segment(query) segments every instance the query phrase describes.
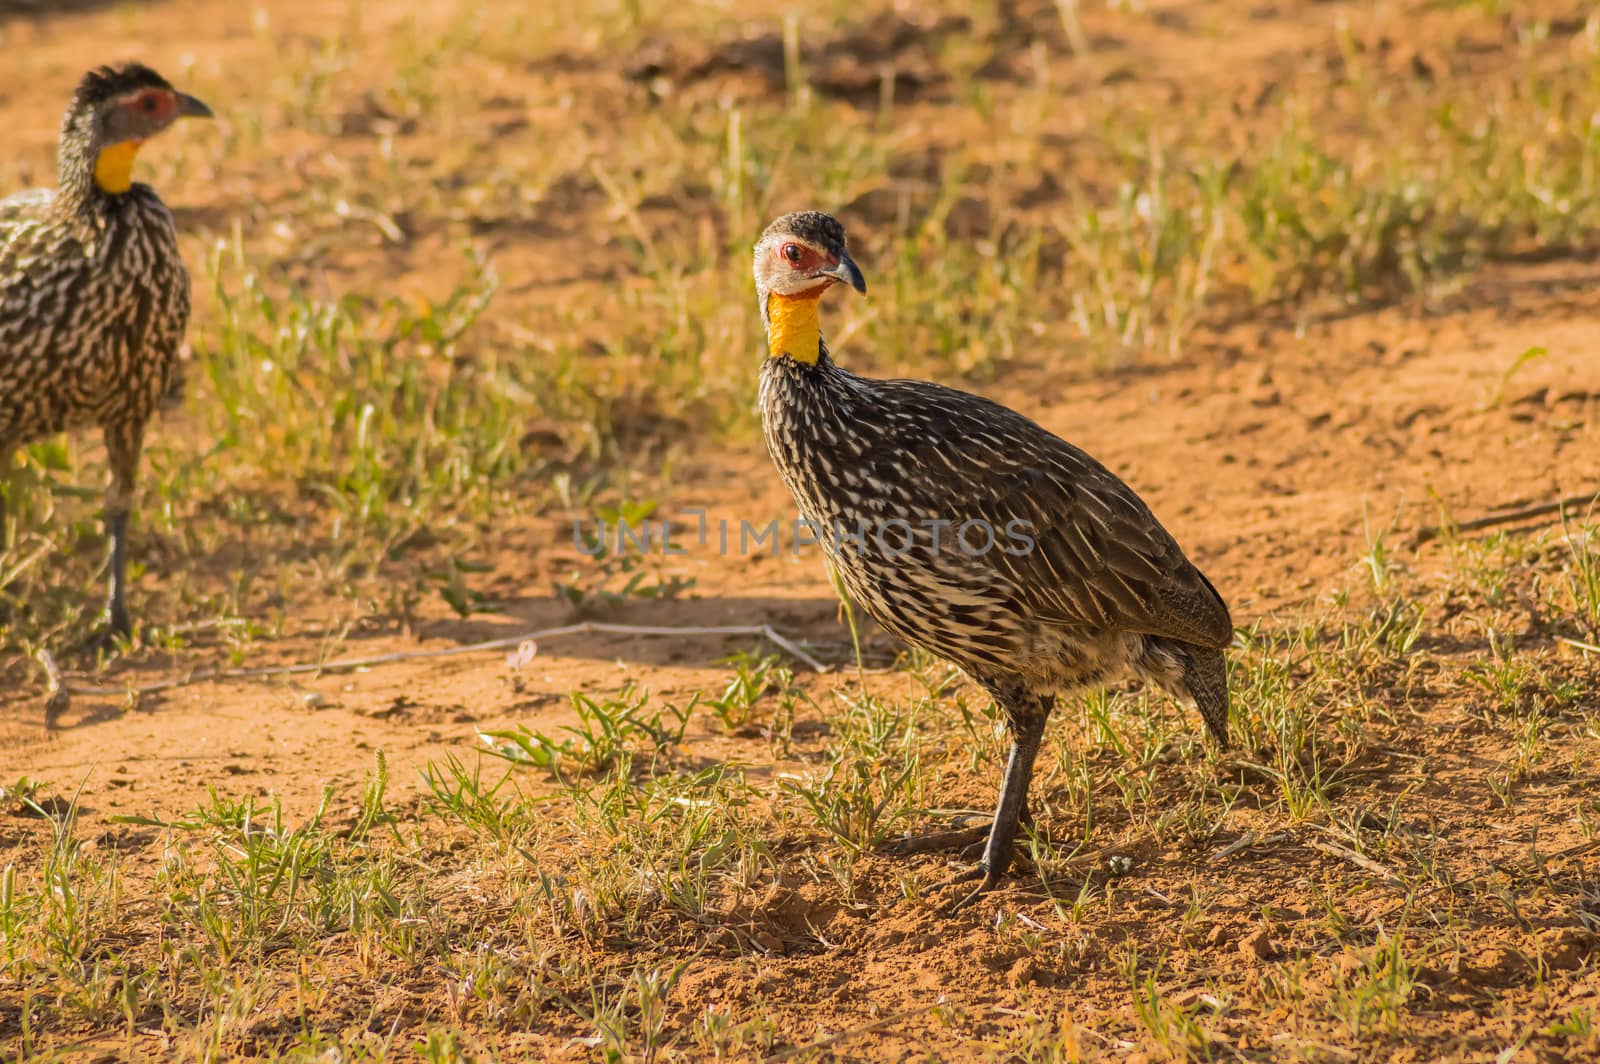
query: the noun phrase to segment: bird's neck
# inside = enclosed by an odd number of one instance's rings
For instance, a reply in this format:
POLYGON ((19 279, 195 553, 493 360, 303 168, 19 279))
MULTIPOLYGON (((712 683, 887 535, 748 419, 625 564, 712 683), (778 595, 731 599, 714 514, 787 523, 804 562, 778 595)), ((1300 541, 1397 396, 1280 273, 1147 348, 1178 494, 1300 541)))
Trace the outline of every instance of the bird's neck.
POLYGON ((95 212, 132 188, 132 168, 142 141, 123 142, 102 147, 86 143, 64 141, 58 163, 58 207, 75 212, 95 212))
POLYGON ((791 296, 774 292, 767 295, 766 314, 769 354, 773 358, 789 357, 806 365, 814 365, 822 355, 819 310, 822 289, 791 296))

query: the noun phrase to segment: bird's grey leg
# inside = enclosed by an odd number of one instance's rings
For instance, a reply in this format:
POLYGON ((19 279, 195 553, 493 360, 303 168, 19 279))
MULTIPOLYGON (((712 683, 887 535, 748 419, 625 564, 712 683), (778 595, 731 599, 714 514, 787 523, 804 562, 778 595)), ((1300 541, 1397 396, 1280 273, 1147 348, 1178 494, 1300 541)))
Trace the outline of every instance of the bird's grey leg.
POLYGON ((105 505, 105 520, 109 542, 108 558, 109 580, 107 619, 111 632, 126 639, 133 632, 126 600, 126 565, 128 521, 137 481, 137 469, 142 443, 143 423, 106 426, 105 435, 111 474, 105 505))
MULTIPOLYGON (((966 815, 956 818, 957 828, 901 838, 889 846, 886 851, 897 856, 954 850, 970 861, 978 857, 978 848, 993 836, 999 811, 995 817, 974 823, 966 815)), ((985 688, 1007 715, 1013 737, 1021 734, 1017 721, 1038 717, 1040 736, 1052 703, 1008 684, 984 683, 985 688), (1027 708, 1023 715, 1015 712, 1018 706, 1027 708)), ((1026 796, 1027 786, 1025 781, 1020 794, 1020 811, 1016 814, 1018 822, 1032 827, 1033 818, 1026 796)), ((1017 749, 1014 744, 1010 755, 1014 761, 1017 749)), ((1038 742, 1037 737, 1033 746, 1036 753, 1038 742)), ((1012 771, 1008 764, 1007 779, 1012 771)))
POLYGON ((1036 706, 1034 712, 1013 716, 1013 738, 995 816, 982 860, 977 867, 955 878, 951 883, 962 882, 981 877, 979 886, 948 910, 954 912, 974 902, 980 895, 996 886, 1011 864, 1016 833, 1026 806, 1026 798, 1049 710, 1036 706))
POLYGON ((126 545, 128 510, 107 510, 106 523, 109 539, 108 563, 110 568, 107 616, 111 629, 115 634, 127 638, 131 633, 131 620, 126 603, 126 545))

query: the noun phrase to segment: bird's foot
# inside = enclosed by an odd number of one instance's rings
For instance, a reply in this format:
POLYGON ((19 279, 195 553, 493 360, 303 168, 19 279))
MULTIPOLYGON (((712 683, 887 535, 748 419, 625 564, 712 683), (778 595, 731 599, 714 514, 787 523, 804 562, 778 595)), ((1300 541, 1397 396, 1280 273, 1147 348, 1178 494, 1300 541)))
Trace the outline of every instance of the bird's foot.
POLYGON ((999 885, 1003 877, 1001 873, 991 868, 987 862, 980 863, 960 873, 941 884, 940 890, 979 879, 978 886, 944 909, 945 914, 953 914, 976 902, 981 896, 999 885))
POLYGON ((134 641, 132 630, 125 614, 120 621, 113 615, 108 615, 99 622, 94 629, 77 648, 84 654, 90 656, 109 655, 124 647, 133 645, 134 641))
POLYGON ((40 648, 36 654, 36 659, 46 675, 45 724, 47 731, 53 731, 59 719, 71 707, 70 693, 63 679, 61 671, 52 654, 46 649, 40 648))
POLYGON ((71 704, 70 694, 65 687, 58 687, 48 692, 44 704, 44 723, 47 731, 53 731, 61 717, 67 712, 71 704))

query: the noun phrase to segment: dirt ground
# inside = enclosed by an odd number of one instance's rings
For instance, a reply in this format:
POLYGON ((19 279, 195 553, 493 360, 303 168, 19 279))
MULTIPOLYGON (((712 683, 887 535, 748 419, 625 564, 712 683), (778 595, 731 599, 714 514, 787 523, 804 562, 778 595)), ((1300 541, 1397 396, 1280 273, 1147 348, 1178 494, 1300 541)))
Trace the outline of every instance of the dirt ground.
MULTIPOLYGON (((1553 1059, 1595 1044, 1528 1036, 1575 1010, 1600 1010, 1594 926, 1572 922, 1570 907, 1594 896, 1600 862, 1580 828, 1595 780, 1595 735, 1575 738, 1565 775, 1533 779, 1514 808, 1492 801, 1480 780, 1510 747, 1503 735, 1472 725, 1471 691, 1406 679, 1388 693, 1403 709, 1372 737, 1356 803, 1380 816, 1385 797, 1425 793, 1413 815, 1450 846, 1459 875, 1565 850, 1525 909, 1475 921, 1453 957, 1433 957, 1398 1029, 1374 1041, 1344 1040, 1275 1012, 1263 973, 1299 959, 1305 980, 1337 981, 1351 964, 1317 935, 1328 897, 1375 926, 1420 917, 1370 866, 1293 838, 1216 855, 1249 830, 1274 838, 1273 817, 1244 810, 1208 845, 1133 844, 1140 877, 1083 922, 1045 932, 1054 953, 1021 944, 1018 927, 1056 912, 1019 877, 994 906, 953 918, 899 897, 895 859, 862 857, 855 889, 882 902, 866 908, 826 882, 772 882, 727 923, 757 943, 719 951, 692 938, 618 948, 618 963, 690 959, 671 1000, 673 1016, 761 1007, 779 1032, 762 1052, 813 1059, 1212 1057, 1223 1059, 1553 1059), (1198 1015, 1213 980, 1245 988, 1204 1044, 1143 1038, 1118 951, 1130 940, 1164 952, 1163 999, 1198 1015), (1195 884, 1211 891, 1211 913, 1192 943, 1167 933, 1195 884), (1028 1050, 992 1034, 1045 1023, 1056 1034, 1028 1050)), ((1451 564, 1436 528, 1600 489, 1600 260, 1575 252, 1487 263, 1422 296, 1338 305, 1272 305, 1209 316, 1177 356, 1098 368, 1023 347, 982 389, 1084 447, 1133 484, 1227 598, 1240 630, 1293 626, 1360 581, 1376 528, 1402 546, 1410 578, 1425 583, 1451 564), (1508 376, 1519 354, 1545 351, 1508 376)), ((0 693, 0 783, 26 777, 78 798, 78 833, 118 855, 131 892, 162 865, 162 834, 112 817, 174 818, 218 791, 279 799, 287 819, 310 817, 330 786, 339 810, 353 810, 379 750, 388 758, 391 810, 422 809, 427 765, 481 756, 479 732, 524 725, 549 732, 575 721, 570 692, 607 693, 629 680, 670 701, 724 686, 727 654, 763 645, 751 636, 578 634, 542 639, 533 661, 510 662, 505 648, 431 659, 410 655, 559 627, 583 618, 549 589, 574 564, 571 511, 547 508, 498 531, 476 554, 500 612, 460 618, 442 602, 423 603, 405 625, 362 622, 332 640, 342 608, 309 596, 241 661, 201 632, 180 650, 143 647, 71 682, 91 688, 48 730, 37 685, 0 693), (404 658, 358 670, 194 682, 130 699, 121 691, 207 668, 256 668, 390 654, 404 658)), ((1095 53, 1074 71, 1087 101, 1109 77, 1150 97, 1215 98, 1220 110, 1296 79, 1333 49, 1338 26, 1387 19, 1392 66, 1480 60, 1457 33, 1458 5, 1149 3, 1160 18, 1085 7, 1095 53)), ((63 91, 89 56, 138 55, 220 92, 247 92, 275 37, 329 33, 350 17, 338 4, 273 3, 267 35, 254 8, 211 0, 169 0, 137 5, 78 4, 48 17, 0 5, 0 122, 10 131, 6 176, 20 184, 46 175, 63 91)), ((694 586, 673 601, 628 600, 599 617, 608 623, 684 627, 769 624, 834 663, 848 661, 850 639, 818 555, 732 558, 693 543, 669 568, 694 586)), ((528 121, 486 153, 534 152, 540 115, 572 94, 589 124, 626 105, 644 63, 691 91, 758 97, 772 91, 755 60, 742 66, 668 33, 614 62, 500 66, 499 100, 527 99, 528 121)), ((592 234, 625 225, 601 202, 584 199, 536 236, 486 232, 508 294, 491 312, 503 329, 616 280, 628 252, 592 234)), ((282 134, 283 173, 186 167, 171 194, 192 262, 240 223, 265 228, 301 173, 326 164, 282 134)), ((792 510, 756 438, 681 453, 660 513, 763 522, 792 510)), ((327 1005, 330 1026, 422 1033, 447 1017, 443 975, 420 964, 412 979, 376 978, 346 1006, 327 1005)), ((453 232, 422 227, 403 245, 336 247, 319 269, 328 286, 423 286, 453 232)), ((462 1019, 463 1052, 534 1058, 598 1054, 576 1021, 462 1019)), ((913 43, 892 51, 929 148, 973 132, 939 88, 937 54, 913 43)), ((807 767, 805 741, 785 758, 696 718, 681 744, 688 763, 739 762, 756 782, 807 767)), ((177 1052, 148 1018, 125 1036, 120 1022, 67 1030, 52 1049, 69 1057, 177 1052)), ((794 666, 812 702, 796 723, 824 729, 829 694, 862 686, 886 697, 909 697, 916 684, 902 672, 814 674, 794 666)), ((873 63, 841 48, 818 62, 816 79, 841 95, 876 92, 873 63)), ((0 864, 34 862, 48 828, 22 815, 0 817, 0 864)), ((999 764, 947 774, 942 802, 987 805, 999 764)), ((264 1002, 265 1031, 219 1047, 218 1055, 271 1055, 290 1006, 264 1002)), ((1594 720, 1594 658, 1550 643, 1550 656, 1583 686, 1578 717, 1594 720)), ((364 34, 434 15, 387 3, 362 6, 364 34)), ((1486 654, 1484 636, 1439 633, 1440 655, 1462 668, 1486 654)), ((330 949, 324 974, 337 986, 362 984, 358 963, 330 949)), ((862 267, 889 252, 861 203, 862 267)), ((23 1045, 22 1005, 0 1005, 0 1041, 23 1045)), ((749 5, 730 4, 729 40, 765 25, 749 5)), ((868 651, 891 662, 894 644, 869 628, 868 651)), ((466 888, 439 903, 450 912, 473 904, 466 888)), ((1548 515, 1512 524, 1533 534, 1557 520, 1548 515)), ((1090 744, 1088 734, 1053 735, 1052 742, 1090 744)), ((156 431, 184 432, 179 414, 156 431)), ((199 292, 199 321, 216 310, 199 292)), ((542 861, 583 860, 552 849, 542 861)))
MULTIPOLYGON (((1374 521, 1410 533, 1436 525, 1441 507, 1460 520, 1581 494, 1600 481, 1600 366, 1590 354, 1600 316, 1600 268, 1567 265, 1516 271, 1475 283, 1471 308, 1415 319, 1397 310, 1314 324, 1302 338, 1263 326, 1236 330, 1234 358, 1062 383, 1032 392, 1042 424, 1084 445, 1135 484, 1208 574, 1228 587, 1236 623, 1244 626, 1319 596, 1351 568, 1374 521), (1517 378, 1511 401, 1492 411, 1478 409, 1511 360, 1537 342, 1552 353, 1517 378)), ((61 780, 79 772, 94 793, 112 772, 133 777, 105 798, 105 813, 188 806, 220 772, 248 775, 254 785, 303 810, 329 782, 357 781, 380 746, 399 764, 418 765, 471 741, 471 728, 491 729, 561 709, 566 692, 611 686, 623 672, 661 693, 715 686, 713 663, 727 652, 726 640, 577 635, 545 643, 517 695, 502 653, 396 665, 294 681, 198 684, 147 698, 129 715, 119 695, 79 697, 57 731, 44 732, 35 699, 19 700, 3 721, 6 757, 0 776, 32 775, 61 780), (114 729, 116 755, 105 761, 106 729, 114 729)), ((848 640, 817 557, 725 559, 695 555, 692 541, 684 568, 696 578, 693 601, 632 605, 609 622, 683 627, 766 624, 826 644, 848 640)), ((573 612, 548 594, 552 558, 572 558, 572 518, 550 520, 495 558, 495 582, 508 608, 488 620, 428 619, 412 637, 353 639, 338 657, 370 657, 502 638, 573 623, 573 612)), ((787 500, 758 453, 713 472, 760 490, 682 497, 684 511, 705 507, 712 522, 784 515, 787 500)), ((318 640, 311 635, 274 644, 260 666, 318 660, 318 640)), ((161 679, 182 671, 182 663, 150 656, 138 668, 161 679)), ((399 772, 396 787, 415 788, 411 773, 399 772)))

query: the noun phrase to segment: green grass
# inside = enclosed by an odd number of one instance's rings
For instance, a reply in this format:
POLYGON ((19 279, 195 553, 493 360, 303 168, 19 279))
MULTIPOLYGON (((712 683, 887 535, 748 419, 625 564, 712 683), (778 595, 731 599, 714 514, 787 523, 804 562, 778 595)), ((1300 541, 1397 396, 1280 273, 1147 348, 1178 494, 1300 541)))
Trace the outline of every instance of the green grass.
MULTIPOLYGON (((1248 123, 1225 151, 1210 111, 1147 107, 1130 93, 1079 133, 1071 167, 1051 152, 1065 90, 1047 80, 1012 87, 958 80, 956 94, 1003 131, 991 141, 928 136, 923 103, 855 111, 816 93, 732 102, 689 92, 645 105, 640 88, 598 87, 591 106, 625 108, 627 135, 602 139, 569 122, 512 125, 545 149, 511 156, 494 123, 522 123, 476 79, 445 76, 484 47, 504 67, 508 50, 541 34, 591 49, 675 31, 694 18, 621 5, 587 23, 535 22, 468 4, 438 27, 405 21, 373 48, 353 7, 342 29, 282 48, 262 95, 235 101, 217 132, 189 130, 148 152, 158 186, 193 189, 199 172, 257 174, 282 144, 317 135, 331 147, 231 229, 189 243, 199 293, 190 399, 151 439, 139 527, 142 615, 163 627, 210 620, 280 631, 297 587, 336 601, 350 622, 398 623, 451 582, 446 559, 483 544, 507 518, 645 489, 659 497, 686 456, 754 446, 753 381, 758 323, 750 305, 747 247, 770 215, 803 202, 839 209, 863 241, 873 297, 831 304, 829 331, 853 365, 983 384, 1037 352, 1088 367, 1176 357, 1208 325, 1253 305, 1306 313, 1320 305, 1424 297, 1487 259, 1586 249, 1600 225, 1600 202, 1591 193, 1599 159, 1600 55, 1586 37, 1567 58, 1529 22, 1491 79, 1465 69, 1429 81, 1391 82, 1349 36, 1326 82, 1278 89, 1276 116, 1248 123), (540 241, 484 239, 555 218, 583 220, 569 242, 580 261, 532 254, 540 241), (397 287, 362 269, 354 283, 330 283, 322 263, 417 262, 421 246, 429 268, 397 287), (977 236, 953 236, 952 211, 977 199, 990 220, 977 236), (236 551, 285 559, 272 576, 241 584, 236 551), (849 211, 876 189, 904 198, 903 211, 849 211), (1058 196, 1024 201, 1041 168, 1063 177, 1058 196), (598 279, 527 291, 526 281, 583 276, 587 261, 598 279)), ((37 443, 8 491, 14 518, 1 545, 0 641, 17 649, 82 638, 93 618, 90 567, 98 559, 98 447, 82 437, 37 443)), ((823 41, 800 34, 789 78, 802 78, 823 41)))
MULTIPOLYGON (((730 704, 742 712, 814 685, 746 660, 733 664, 727 685, 670 706, 637 689, 583 700, 568 738, 522 729, 494 737, 509 759, 429 765, 427 802, 394 809, 382 755, 359 793, 328 796, 304 821, 291 821, 277 804, 218 789, 188 814, 121 818, 160 843, 127 859, 86 846, 76 807, 36 780, 7 792, 43 819, 0 875, 0 978, 25 1051, 59 1046, 63 1032, 95 1029, 135 1046, 156 1029, 185 1055, 311 1050, 331 1044, 370 1053, 473 1054, 510 1029, 581 1041, 599 1056, 681 1058, 797 1046, 811 1036, 782 997, 686 1011, 678 999, 691 973, 734 972, 778 955, 830 957, 862 916, 884 920, 934 904, 943 861, 881 856, 889 836, 970 796, 988 803, 1002 750, 982 703, 923 660, 789 702, 794 719, 821 723, 790 739, 779 772, 750 773, 774 754, 766 735, 750 731, 734 756, 709 763, 689 753, 695 736, 725 735, 730 704), (436 1024, 396 1021, 387 986, 436 1003, 436 1024), (779 920, 797 896, 808 898, 808 925, 779 920)), ((1119 691, 1068 705, 1054 720, 1035 793, 1041 830, 1026 842, 1031 862, 991 910, 1005 957, 1121 992, 1130 1008, 1100 1034, 1179 1057, 1214 1055, 1245 1032, 1385 1053, 1433 1014, 1444 971, 1482 965, 1480 941, 1501 942, 1505 913, 1522 927, 1572 926, 1562 907, 1590 905, 1553 855, 1588 836, 1541 812, 1553 803, 1582 817, 1600 740, 1594 714, 1578 695, 1595 672, 1549 639, 1479 663, 1485 644, 1435 650, 1395 635, 1395 614, 1352 564, 1350 589, 1314 616, 1264 620, 1233 652, 1236 752, 1209 754, 1196 723, 1159 698, 1119 691), (1419 826, 1478 814, 1486 800, 1539 833, 1488 855, 1482 838, 1419 826), (1229 869, 1293 878, 1315 868, 1314 888, 1242 915, 1230 895, 1229 869), (1422 769, 1449 762, 1460 732, 1477 726, 1506 760, 1484 776, 1422 769), (1223 952, 1200 983, 1165 958, 1209 946, 1220 933, 1223 952), (1272 943, 1255 968, 1225 960, 1258 925, 1272 943), (1259 841, 1220 860, 1211 855, 1248 832, 1259 841), (1128 922, 1155 897, 1161 919, 1128 922)), ((1486 633, 1497 621, 1496 588, 1540 586, 1561 603, 1574 528, 1398 549, 1392 594, 1402 603, 1468 602, 1457 620, 1486 633)), ((938 1023, 941 1039, 1029 1059, 1057 1059, 1083 1036, 1035 1005, 999 1022, 961 996, 938 1023)), ((1509 953, 1510 987, 1537 972, 1559 1014, 1517 1034, 1543 1046, 1584 1046, 1593 1040, 1568 967, 1526 967, 1509 953)), ((1554 949, 1512 932, 1513 950, 1554 949)))

